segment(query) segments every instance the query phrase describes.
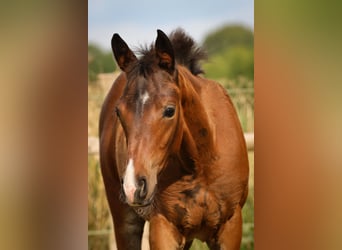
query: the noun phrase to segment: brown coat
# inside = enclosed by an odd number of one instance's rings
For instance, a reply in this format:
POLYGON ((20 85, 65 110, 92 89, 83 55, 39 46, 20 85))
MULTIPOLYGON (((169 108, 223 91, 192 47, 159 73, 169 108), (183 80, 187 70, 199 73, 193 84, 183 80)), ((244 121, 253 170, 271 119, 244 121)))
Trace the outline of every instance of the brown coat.
POLYGON ((107 195, 114 223, 117 245, 119 249, 140 249, 142 233, 145 219, 150 221, 150 249, 177 249, 188 248, 194 238, 206 241, 211 248, 232 249, 239 249, 242 231, 241 209, 246 199, 248 191, 248 161, 245 142, 238 118, 232 103, 225 91, 218 83, 199 76, 198 64, 181 64, 175 48, 179 48, 181 43, 188 39, 181 31, 175 32, 170 39, 159 30, 156 44, 138 60, 121 38, 117 35, 113 36, 112 45, 114 54, 120 68, 124 71, 115 81, 103 105, 100 120, 100 153, 101 167, 107 195))

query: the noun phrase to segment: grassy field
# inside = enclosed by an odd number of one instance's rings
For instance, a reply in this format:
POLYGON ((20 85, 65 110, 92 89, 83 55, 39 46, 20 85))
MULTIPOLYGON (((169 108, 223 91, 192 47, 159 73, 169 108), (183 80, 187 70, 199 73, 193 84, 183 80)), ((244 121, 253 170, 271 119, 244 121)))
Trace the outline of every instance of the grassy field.
MULTIPOLYGON (((97 250, 102 250, 115 249, 113 246, 114 239, 111 219, 107 203, 98 160, 98 155, 89 155, 88 158, 88 249, 97 250)), ((105 96, 116 74, 109 74, 107 75, 100 75, 97 83, 88 84, 88 136, 98 136, 98 124, 100 109, 105 96)), ((241 250, 249 250, 254 249, 254 151, 250 151, 248 154, 250 165, 249 193, 246 204, 243 209, 243 236, 241 250)), ((252 132, 254 125, 254 92, 242 90, 235 91, 234 89, 230 89, 229 92, 236 107, 240 120, 245 131, 252 132)), ((209 249, 206 245, 199 241, 195 241, 190 249, 196 250, 209 249)), ((229 88, 229 84, 224 83, 225 86, 229 88)))

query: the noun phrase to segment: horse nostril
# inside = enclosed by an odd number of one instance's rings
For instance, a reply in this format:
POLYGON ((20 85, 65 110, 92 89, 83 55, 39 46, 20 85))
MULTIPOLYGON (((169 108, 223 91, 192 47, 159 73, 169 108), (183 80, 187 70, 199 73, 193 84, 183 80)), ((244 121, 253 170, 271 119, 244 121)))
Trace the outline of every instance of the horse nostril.
POLYGON ((147 184, 146 177, 140 177, 138 180, 138 187, 136 191, 139 199, 141 200, 145 198, 147 194, 147 184))

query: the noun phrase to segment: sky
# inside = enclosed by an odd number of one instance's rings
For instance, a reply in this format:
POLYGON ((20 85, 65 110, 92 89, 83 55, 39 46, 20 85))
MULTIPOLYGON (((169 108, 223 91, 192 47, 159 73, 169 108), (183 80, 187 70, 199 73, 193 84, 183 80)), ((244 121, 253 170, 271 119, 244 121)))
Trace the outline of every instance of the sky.
POLYGON ((170 1, 154 0, 89 0, 88 5, 88 42, 96 44, 105 50, 111 50, 110 43, 113 34, 118 33, 126 42, 132 48, 137 47, 143 44, 149 44, 155 41, 157 33, 157 29, 161 29, 167 34, 176 28, 181 27, 199 43, 203 42, 205 36, 212 31, 225 24, 241 24, 254 30, 254 0, 174 0, 170 1))

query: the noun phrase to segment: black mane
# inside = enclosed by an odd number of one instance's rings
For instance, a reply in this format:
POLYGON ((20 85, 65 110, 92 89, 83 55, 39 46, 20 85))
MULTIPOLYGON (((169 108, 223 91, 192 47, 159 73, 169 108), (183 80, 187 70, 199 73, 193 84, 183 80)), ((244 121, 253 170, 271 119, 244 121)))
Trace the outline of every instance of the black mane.
POLYGON ((200 64, 201 61, 207 58, 207 54, 206 54, 205 50, 198 46, 194 40, 189 36, 185 33, 183 29, 178 28, 169 35, 169 38, 172 44, 174 50, 176 62, 179 64, 183 65, 189 69, 193 73, 191 74, 197 75, 204 72, 200 64))
MULTIPOLYGON (((192 38, 186 34, 184 30, 179 28, 169 34, 169 38, 173 47, 176 63, 184 66, 188 68, 192 74, 196 75, 200 74, 204 72, 200 64, 201 60, 207 59, 207 54, 205 50, 198 46, 192 38)), ((139 72, 144 75, 149 74, 153 69, 154 65, 157 65, 154 45, 152 44, 150 47, 144 46, 140 48, 137 52, 141 56, 138 63, 139 72)))

